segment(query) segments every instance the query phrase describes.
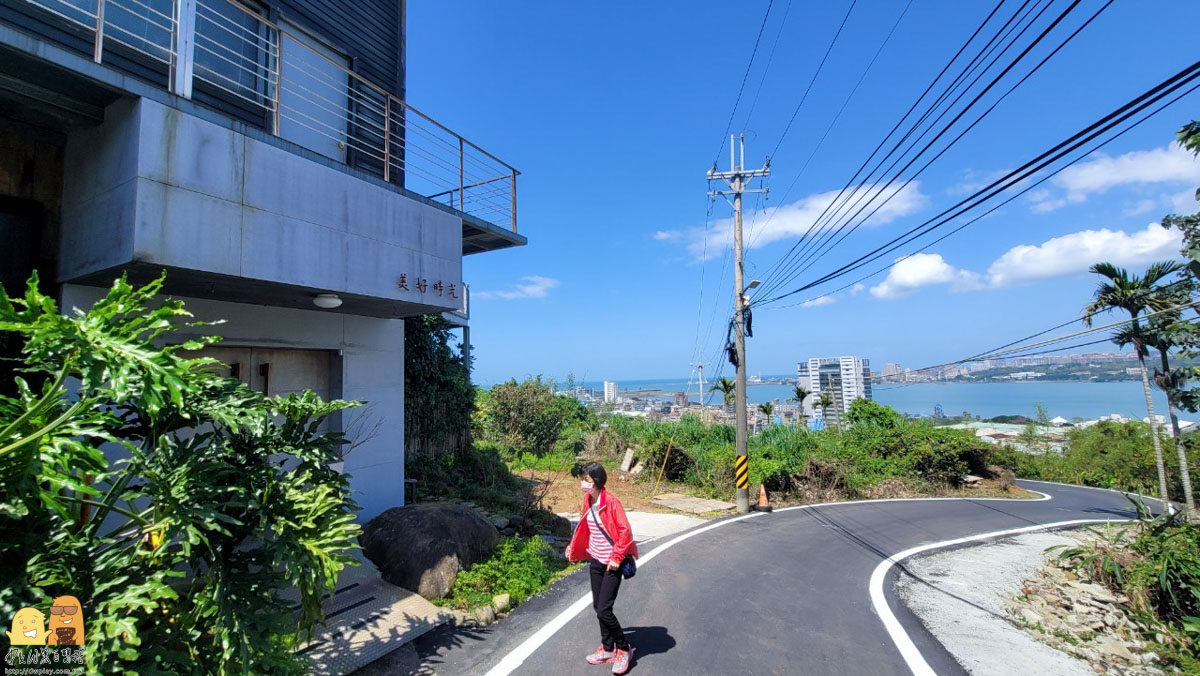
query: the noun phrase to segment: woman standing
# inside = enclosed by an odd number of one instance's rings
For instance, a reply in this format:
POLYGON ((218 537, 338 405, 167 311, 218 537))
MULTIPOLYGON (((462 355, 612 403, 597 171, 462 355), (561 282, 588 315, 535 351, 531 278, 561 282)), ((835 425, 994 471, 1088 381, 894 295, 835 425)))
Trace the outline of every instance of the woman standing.
POLYGON ((624 674, 629 670, 632 650, 612 609, 622 580, 621 566, 627 556, 637 557, 638 553, 631 529, 620 501, 605 489, 607 476, 602 464, 594 462, 583 467, 581 474, 581 489, 584 495, 580 521, 566 551, 567 558, 572 561, 589 560, 593 605, 600 626, 602 643, 595 652, 587 656, 587 661, 592 664, 613 663, 613 674, 624 674))

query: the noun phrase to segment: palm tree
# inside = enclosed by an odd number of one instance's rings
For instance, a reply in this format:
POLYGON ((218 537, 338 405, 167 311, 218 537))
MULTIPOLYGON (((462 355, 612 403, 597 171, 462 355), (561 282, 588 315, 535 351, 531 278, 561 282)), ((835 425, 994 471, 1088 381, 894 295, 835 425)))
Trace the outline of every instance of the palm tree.
POLYGON ((817 399, 817 405, 822 409, 823 418, 828 418, 828 408, 834 404, 835 402, 834 398, 827 392, 822 392, 817 399))
MULTIPOLYGON (((767 424, 769 425, 773 424, 773 416, 774 408, 773 404, 769 402, 758 404, 758 412, 767 418, 767 424)), ((757 433, 758 424, 758 420, 756 415, 755 422, 755 430, 757 433)))
POLYGON ((1161 309, 1169 305, 1160 294, 1158 285, 1164 278, 1181 270, 1183 266, 1175 261, 1153 263, 1144 275, 1139 277, 1108 262, 1098 263, 1090 267, 1090 272, 1100 275, 1107 280, 1099 283, 1093 294, 1092 301, 1085 307, 1083 322, 1086 326, 1091 326, 1093 316, 1102 312, 1117 310, 1128 312, 1131 318, 1129 338, 1134 345, 1139 361, 1159 481, 1160 495, 1165 502, 1169 499, 1164 460, 1145 362, 1146 353, 1143 333, 1138 319, 1140 315, 1148 310, 1161 309))
MULTIPOLYGON (((1145 329, 1145 344, 1158 350, 1161 361, 1161 369, 1155 368, 1154 381, 1166 394, 1172 435, 1180 463, 1180 478, 1183 486, 1185 507, 1189 521, 1197 517, 1185 446, 1180 433, 1176 406, 1179 390, 1179 384, 1176 374, 1171 370, 1168 353, 1172 349, 1194 342, 1197 328, 1190 322, 1183 322, 1180 311, 1171 311, 1150 318, 1145 329)), ((1184 305, 1190 301, 1191 285, 1187 284, 1162 294, 1170 306, 1184 305)))
POLYGON ((799 413, 801 420, 805 422, 805 426, 807 429, 807 416, 804 411, 804 400, 810 396, 811 392, 800 384, 793 387, 793 398, 790 400, 799 403, 799 413))
POLYGON ((736 385, 733 381, 726 377, 722 377, 710 388, 710 392, 718 391, 722 393, 723 397, 723 404, 727 407, 734 401, 736 394, 736 385))

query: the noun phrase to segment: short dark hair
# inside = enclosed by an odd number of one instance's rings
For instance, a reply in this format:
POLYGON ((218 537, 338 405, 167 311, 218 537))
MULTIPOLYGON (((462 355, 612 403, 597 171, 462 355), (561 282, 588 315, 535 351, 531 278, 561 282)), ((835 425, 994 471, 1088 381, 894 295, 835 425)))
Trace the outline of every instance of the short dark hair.
POLYGON ((602 464, 598 462, 592 462, 582 467, 581 473, 589 476, 597 488, 604 488, 607 480, 607 474, 602 464))

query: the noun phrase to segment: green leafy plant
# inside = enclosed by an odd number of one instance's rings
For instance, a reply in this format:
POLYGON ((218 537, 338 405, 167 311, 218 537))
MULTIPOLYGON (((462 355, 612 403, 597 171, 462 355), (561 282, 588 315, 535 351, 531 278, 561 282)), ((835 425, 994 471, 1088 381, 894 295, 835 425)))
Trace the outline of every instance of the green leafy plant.
POLYGON ((53 300, 39 292, 36 276, 19 299, 0 292, 0 332, 21 342, 21 375, 14 379, 15 396, 0 396, 0 615, 7 616, 24 605, 46 606, 55 595, 70 594, 83 600, 87 629, 86 658, 92 672, 295 673, 304 670, 292 651, 322 620, 321 596, 333 591, 339 570, 354 563, 350 555, 358 532, 347 477, 329 468, 346 441, 340 434, 319 432, 323 418, 354 403, 321 400, 311 393, 269 399, 215 373, 212 360, 187 357, 188 352, 216 341, 216 337, 167 344, 190 315, 179 301, 156 301, 163 279, 137 289, 121 279, 88 311, 62 316, 53 300), (299 593, 298 610, 282 595, 289 588, 299 593))
POLYGON ((578 567, 557 556, 549 545, 538 536, 527 539, 513 536, 502 539, 489 557, 457 575, 450 597, 444 600, 444 604, 465 609, 489 604, 495 595, 508 593, 513 607, 540 592, 555 581, 578 567))

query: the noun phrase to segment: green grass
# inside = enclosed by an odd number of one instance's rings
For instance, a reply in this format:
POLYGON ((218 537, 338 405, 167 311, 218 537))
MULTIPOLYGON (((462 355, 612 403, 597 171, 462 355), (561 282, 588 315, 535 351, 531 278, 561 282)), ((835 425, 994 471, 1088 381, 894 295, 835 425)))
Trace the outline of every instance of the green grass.
POLYGON ((511 606, 515 607, 571 572, 579 568, 581 564, 572 564, 557 556, 549 545, 538 536, 527 539, 513 536, 501 540, 492 554, 486 559, 459 573, 449 597, 439 600, 436 604, 465 610, 489 604, 495 595, 508 593, 511 598, 511 606))

